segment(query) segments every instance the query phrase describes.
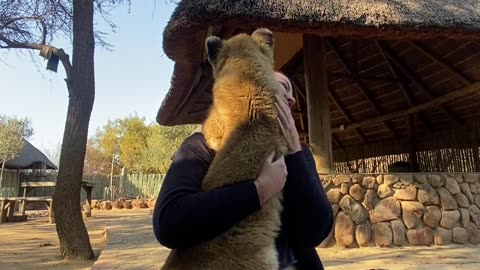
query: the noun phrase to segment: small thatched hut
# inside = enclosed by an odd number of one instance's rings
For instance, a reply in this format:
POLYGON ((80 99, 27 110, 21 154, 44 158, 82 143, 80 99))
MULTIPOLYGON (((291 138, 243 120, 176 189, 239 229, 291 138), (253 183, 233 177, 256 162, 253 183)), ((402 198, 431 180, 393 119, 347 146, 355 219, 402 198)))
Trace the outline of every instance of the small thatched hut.
POLYGON ((266 27, 275 32, 276 43, 275 54, 276 68, 289 76, 294 83, 297 106, 293 109, 298 126, 304 139, 313 147, 319 172, 385 172, 389 164, 402 160, 410 162, 410 170, 433 171, 480 171, 479 148, 480 91, 480 3, 476 1, 412 1, 372 0, 334 1, 311 0, 274 1, 270 0, 252 1, 243 0, 231 1, 184 0, 179 3, 164 32, 164 51, 175 63, 170 90, 159 110, 157 120, 161 125, 173 125, 203 122, 211 102, 212 71, 204 55, 204 39, 211 34, 227 38, 240 32, 250 32, 259 27, 266 27))

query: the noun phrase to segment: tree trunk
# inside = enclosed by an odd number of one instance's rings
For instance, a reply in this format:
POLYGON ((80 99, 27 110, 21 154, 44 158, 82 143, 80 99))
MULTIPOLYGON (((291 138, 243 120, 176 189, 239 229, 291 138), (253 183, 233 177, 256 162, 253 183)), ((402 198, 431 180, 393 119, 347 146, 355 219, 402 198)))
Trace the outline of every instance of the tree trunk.
POLYGON ((5 165, 5 163, 7 160, 6 156, 4 159, 3 157, 2 164, 0 174, 0 194, 1 192, 3 178, 3 174, 5 165))
POLYGON ((80 195, 89 123, 95 95, 94 70, 94 45, 93 22, 93 0, 73 0, 73 48, 71 76, 66 79, 69 90, 69 102, 62 147, 56 187, 53 202, 53 209, 56 221, 56 227, 60 243, 61 257, 72 259, 93 259, 94 255, 80 209, 80 195))

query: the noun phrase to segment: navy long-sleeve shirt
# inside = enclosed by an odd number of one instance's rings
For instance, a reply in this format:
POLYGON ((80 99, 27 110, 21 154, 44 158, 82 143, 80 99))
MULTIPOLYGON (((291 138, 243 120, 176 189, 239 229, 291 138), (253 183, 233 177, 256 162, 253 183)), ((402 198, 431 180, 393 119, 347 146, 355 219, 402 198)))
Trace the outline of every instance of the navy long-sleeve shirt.
MULTIPOLYGON (((259 210, 261 206, 253 180, 205 192, 201 188, 203 179, 215 155, 214 151, 207 144, 202 133, 194 133, 184 141, 177 151, 173 161, 166 175, 154 209, 153 218, 153 227, 156 238, 163 245, 171 249, 189 247, 211 239, 225 232, 230 228, 254 212, 259 210)), ((287 179, 284 189, 284 195, 281 230, 276 240, 276 244, 279 255, 280 264, 282 268, 294 263, 299 270, 306 269, 311 270, 324 269, 315 249, 328 235, 332 227, 333 221, 332 210, 322 186, 315 168, 313 157, 308 148, 304 147, 302 151, 285 157, 288 172, 287 179)))

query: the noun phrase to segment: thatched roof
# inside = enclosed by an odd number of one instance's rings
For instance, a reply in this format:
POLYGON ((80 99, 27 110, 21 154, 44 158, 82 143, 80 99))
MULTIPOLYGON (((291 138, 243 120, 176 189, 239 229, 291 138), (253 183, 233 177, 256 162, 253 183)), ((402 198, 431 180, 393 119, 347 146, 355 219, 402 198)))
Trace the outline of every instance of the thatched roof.
POLYGON ((21 153, 16 159, 8 160, 5 164, 5 169, 33 169, 34 164, 38 163, 45 164, 47 169, 57 169, 57 166, 52 162, 39 150, 26 140, 24 140, 24 145, 23 149, 21 153))
MULTIPOLYGON (((305 86, 303 70, 302 34, 315 34, 327 37, 327 54, 331 118, 334 144, 336 148, 348 145, 370 143, 402 138, 408 135, 406 114, 388 120, 344 129, 340 128, 374 118, 398 112, 433 100, 450 92, 480 81, 480 2, 471 0, 461 1, 446 0, 404 1, 385 0, 353 1, 298 0, 284 1, 265 0, 255 1, 227 1, 185 0, 180 2, 164 32, 164 51, 175 63, 170 89, 159 110, 156 120, 163 125, 173 125, 203 122, 211 102, 211 69, 204 56, 204 39, 211 34, 226 38, 240 32, 249 32, 259 27, 266 27, 274 31, 276 38, 276 66, 295 81, 298 106, 294 108, 297 124, 303 133, 308 133, 308 122, 306 117, 305 86)), ((477 92, 467 98, 458 98, 414 114, 415 135, 422 136, 431 132, 465 124, 480 119, 480 96, 477 92)))

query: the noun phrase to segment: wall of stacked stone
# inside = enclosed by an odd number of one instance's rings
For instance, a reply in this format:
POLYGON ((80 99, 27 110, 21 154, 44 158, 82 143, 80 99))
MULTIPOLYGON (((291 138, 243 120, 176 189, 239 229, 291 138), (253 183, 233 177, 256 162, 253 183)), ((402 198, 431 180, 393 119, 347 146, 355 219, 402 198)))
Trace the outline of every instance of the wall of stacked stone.
POLYGON ((420 245, 480 244, 480 191, 479 174, 424 174, 401 173, 385 175, 332 175, 320 176, 335 215, 335 224, 328 238, 322 243, 320 247, 340 246, 345 247, 358 247, 375 246, 382 247, 420 245))

